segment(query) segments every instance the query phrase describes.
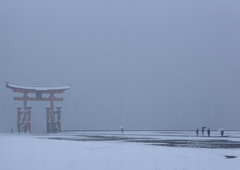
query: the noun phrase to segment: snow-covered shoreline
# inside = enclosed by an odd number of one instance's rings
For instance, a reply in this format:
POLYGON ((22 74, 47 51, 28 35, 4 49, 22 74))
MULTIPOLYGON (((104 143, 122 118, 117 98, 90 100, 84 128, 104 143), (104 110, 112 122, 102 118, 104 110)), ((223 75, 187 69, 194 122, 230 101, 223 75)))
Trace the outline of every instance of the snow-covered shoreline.
MULTIPOLYGON (((62 170, 67 169, 118 169, 130 170, 135 169, 139 170, 144 169, 152 169, 157 170, 164 169, 181 169, 190 170, 215 169, 219 170, 230 169, 232 170, 239 169, 240 165, 240 149, 210 149, 202 148, 180 147, 170 147, 153 145, 149 143, 137 142, 126 142, 120 139, 129 139, 134 140, 138 139, 157 140, 201 140, 205 141, 211 138, 222 140, 224 138, 218 137, 195 137, 195 134, 188 132, 171 133, 149 132, 125 132, 122 134, 119 132, 76 132, 72 133, 46 134, 0 134, 0 156, 1 162, 0 169, 23 169, 27 170, 34 169, 58 169, 62 170), (114 137, 120 140, 91 140, 106 137, 114 137), (226 155, 237 157, 233 159, 227 159, 226 155), (83 140, 68 140, 70 139, 85 139, 83 140), (62 140, 55 140, 57 139, 64 139, 62 140)), ((240 142, 240 137, 239 133, 233 132, 228 132, 229 137, 225 137, 226 140, 240 142)))

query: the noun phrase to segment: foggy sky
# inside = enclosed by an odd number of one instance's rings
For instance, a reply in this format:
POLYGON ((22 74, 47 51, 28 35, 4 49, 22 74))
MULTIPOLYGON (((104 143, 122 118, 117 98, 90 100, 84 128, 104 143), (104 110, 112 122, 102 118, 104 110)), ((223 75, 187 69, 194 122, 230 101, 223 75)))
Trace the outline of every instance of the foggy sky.
MULTIPOLYGON (((181 1, 126 0, 118 1, 107 0, 75 1, 44 0, 40 1, 16 1, 0 1, 0 107, 0 132, 9 132, 12 127, 16 132, 16 106, 22 106, 22 101, 13 101, 13 96, 22 96, 5 87, 5 81, 23 85, 39 85, 46 86, 70 84, 71 88, 63 93, 64 101, 55 103, 55 106, 62 105, 62 129, 95 130, 118 130, 120 125, 129 130, 190 130, 205 126, 215 129, 221 128, 228 129, 240 129, 240 20, 239 1, 204 0, 200 1, 185 0, 181 1)), ((46 132, 45 107, 49 106, 49 102, 28 102, 32 107, 32 132, 46 132)))

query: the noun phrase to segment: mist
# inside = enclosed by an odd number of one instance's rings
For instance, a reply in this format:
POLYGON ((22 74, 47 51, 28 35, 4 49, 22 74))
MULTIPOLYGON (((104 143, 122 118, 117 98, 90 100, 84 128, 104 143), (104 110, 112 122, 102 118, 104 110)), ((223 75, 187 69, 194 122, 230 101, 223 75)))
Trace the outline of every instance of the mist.
MULTIPOLYGON (((240 130, 240 81, 239 77, 240 67, 240 22, 239 1, 220 1, 216 0, 206 1, 173 1, 148 1, 142 0, 134 1, 100 1, 96 0, 88 1, 35 1, 25 0, 23 1, 0 1, 0 91, 1 95, 0 102, 0 131, 9 132, 12 127, 16 132, 17 111, 15 107, 24 105, 21 101, 14 101, 12 97, 22 95, 13 92, 5 87, 5 81, 17 84, 31 86, 49 86, 70 84, 70 89, 58 96, 64 97, 64 102, 55 102, 55 106, 62 105, 62 130, 119 130, 121 126, 128 130, 192 130, 204 126, 214 129, 222 128, 232 130, 240 130)), ((28 102, 32 107, 32 132, 46 132, 45 107, 49 106, 49 102, 28 102)))

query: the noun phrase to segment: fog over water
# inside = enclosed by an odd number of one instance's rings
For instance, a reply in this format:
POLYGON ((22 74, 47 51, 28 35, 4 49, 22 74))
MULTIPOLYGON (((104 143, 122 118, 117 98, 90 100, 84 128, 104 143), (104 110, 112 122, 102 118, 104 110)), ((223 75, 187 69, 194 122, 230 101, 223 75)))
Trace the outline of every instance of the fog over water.
MULTIPOLYGON (((124 0, 120 1, 104 0, 63 1, 53 0, 29 1, 31 0, 14 1, 0 1, 0 127, 0 132, 9 132, 12 127, 16 132, 17 113, 16 106, 22 106, 24 102, 12 100, 14 96, 22 96, 6 88, 5 81, 28 86, 46 86, 70 84, 70 90, 66 90, 63 95, 56 95, 64 97, 64 102, 56 102, 55 106, 62 106, 62 129, 95 130, 119 130, 120 125, 128 130, 190 130, 205 126, 215 129, 222 128, 235 130, 240 128, 240 9, 239 11, 240 1, 228 0, 230 1, 212 0, 195 1, 187 0, 180 1, 136 0, 124 0)), ((32 107, 32 132, 46 132, 46 118, 45 107, 50 106, 49 102, 28 102, 32 107)))

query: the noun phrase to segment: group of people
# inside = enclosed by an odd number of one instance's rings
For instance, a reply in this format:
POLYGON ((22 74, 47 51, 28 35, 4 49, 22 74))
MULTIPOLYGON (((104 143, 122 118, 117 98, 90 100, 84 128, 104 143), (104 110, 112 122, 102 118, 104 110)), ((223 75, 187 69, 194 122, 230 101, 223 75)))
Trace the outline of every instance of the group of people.
MULTIPOLYGON (((204 136, 204 131, 206 127, 202 127, 202 136, 204 136)), ((210 129, 209 127, 207 131, 208 137, 210 137, 210 129)), ((196 134, 198 137, 199 131, 199 129, 196 130, 196 134)))
MULTIPOLYGON (((202 136, 204 136, 204 132, 206 127, 202 127, 202 136)), ((207 131, 208 137, 210 137, 210 129, 209 127, 207 131)), ((197 137, 199 133, 199 129, 197 129, 196 131, 196 135, 197 137)), ((222 131, 221 129, 221 135, 223 138, 224 133, 223 129, 222 131)))

